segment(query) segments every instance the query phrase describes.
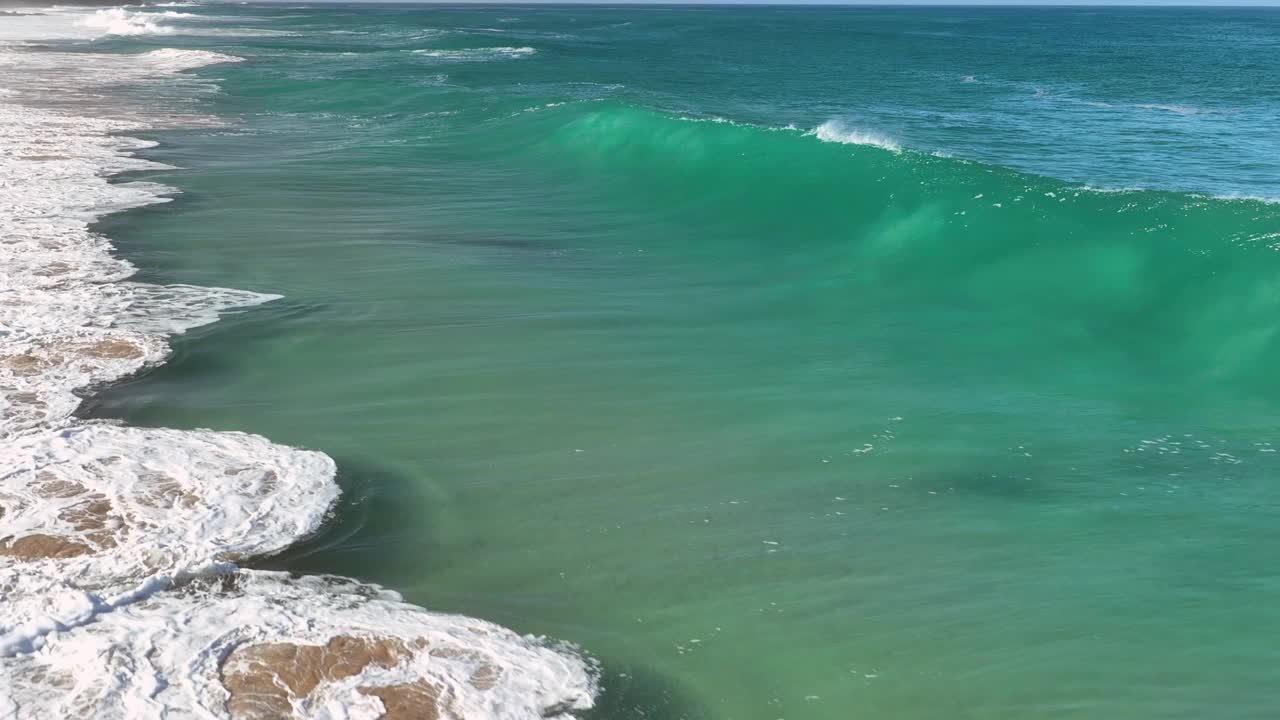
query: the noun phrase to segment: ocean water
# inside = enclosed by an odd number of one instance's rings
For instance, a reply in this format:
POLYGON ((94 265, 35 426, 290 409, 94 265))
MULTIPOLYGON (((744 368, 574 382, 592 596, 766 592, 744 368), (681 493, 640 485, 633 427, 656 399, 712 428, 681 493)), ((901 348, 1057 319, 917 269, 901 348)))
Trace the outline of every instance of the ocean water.
POLYGON ((332 456, 344 496, 320 532, 258 567, 349 576, 393 588, 414 603, 576 643, 601 662, 603 691, 590 718, 748 720, 994 718, 1273 718, 1280 711, 1277 438, 1280 343, 1280 11, 1265 9, 782 8, 216 4, 92 14, 93 37, 49 42, 58 52, 132 55, 166 49, 243 58, 183 73, 200 87, 122 81, 105 93, 146 115, 193 111, 219 122, 130 133, 159 143, 139 155, 162 164, 125 177, 180 188, 175 200, 104 217, 95 225, 148 282, 236 288, 283 297, 174 338, 171 361, 90 398, 81 413, 147 427, 249 432, 332 456))

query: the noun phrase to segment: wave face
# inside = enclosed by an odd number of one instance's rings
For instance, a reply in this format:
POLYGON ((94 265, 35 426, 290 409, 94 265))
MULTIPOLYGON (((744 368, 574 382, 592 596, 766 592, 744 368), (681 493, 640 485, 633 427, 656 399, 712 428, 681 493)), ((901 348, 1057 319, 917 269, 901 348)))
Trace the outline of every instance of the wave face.
MULTIPOLYGON (((155 144, 125 136, 166 125, 207 126, 216 121, 187 112, 152 117, 104 99, 101 91, 125 83, 165 83, 167 98, 217 87, 174 73, 243 59, 203 49, 166 48, 130 55, 27 51, 20 45, 0 44, 0 63, 15 71, 0 104, 0 499, 0 715, 16 719, 58 716, 130 718, 169 714, 243 718, 297 716, 382 717, 385 711, 477 718, 567 717, 592 705, 595 685, 593 666, 572 651, 477 620, 428 613, 375 586, 334 578, 305 578, 240 570, 235 563, 279 552, 320 529, 339 494, 334 461, 322 453, 286 447, 246 433, 130 427, 75 416, 85 394, 163 363, 170 352, 168 338, 280 296, 219 288, 132 282, 134 271, 90 225, 105 215, 168 201, 177 190, 157 183, 108 180, 115 173, 174 169, 132 155, 155 144), (315 655, 318 678, 297 679, 297 658, 315 655), (264 699, 263 684, 286 688, 264 699), (70 110, 83 96, 90 114, 70 110), (39 106, 56 96, 58 109, 39 106)), ((106 35, 165 34, 150 17, 116 8, 88 14, 65 10, 33 27, 8 31, 6 41, 66 36, 88 27, 106 35)))
POLYGON ((556 179, 652 228, 648 252, 663 246, 671 231, 656 224, 686 227, 698 240, 685 250, 700 256, 749 257, 767 264, 797 253, 816 275, 807 279, 816 288, 843 288, 826 299, 852 311, 855 299, 872 312, 888 304, 913 313, 937 306, 987 313, 988 332, 1005 334, 1009 343, 1028 337, 1062 354, 1036 355, 1027 368, 1016 355, 989 357, 1020 373, 1069 373, 1082 355, 1145 386, 1154 372, 1163 383, 1224 385, 1273 398, 1280 389, 1269 370, 1280 358, 1274 318, 1280 310, 1275 277, 1280 205, 1264 201, 1142 191, 1105 192, 953 159, 899 150, 893 142, 825 124, 811 131, 765 128, 735 123, 695 123, 637 108, 575 105, 512 119, 509 135, 545 138, 524 150, 533 163, 556 170, 556 179))

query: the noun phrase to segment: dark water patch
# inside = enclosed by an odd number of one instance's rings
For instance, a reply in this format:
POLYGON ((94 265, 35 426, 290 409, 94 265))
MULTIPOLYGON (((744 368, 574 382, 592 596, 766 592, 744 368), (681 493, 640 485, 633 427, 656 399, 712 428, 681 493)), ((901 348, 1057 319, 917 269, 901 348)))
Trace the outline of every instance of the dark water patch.
POLYGON ((607 657, 601 660, 603 671, 601 681, 604 690, 595 709, 585 715, 586 720, 716 720, 721 717, 706 701, 700 701, 688 687, 677 678, 652 667, 623 662, 611 662, 607 657))
POLYGON ((375 459, 335 458, 339 469, 337 480, 343 492, 328 521, 315 535, 272 557, 254 561, 254 567, 308 574, 315 573, 352 576, 394 587, 396 578, 421 568, 377 568, 375 575, 370 575, 369 557, 391 554, 400 557, 406 556, 403 550, 410 547, 419 561, 428 561, 439 554, 431 541, 433 524, 430 515, 420 512, 421 504, 415 501, 421 489, 415 480, 379 464, 375 459))
MULTIPOLYGON (((215 388, 241 372, 243 357, 231 356, 218 350, 218 346, 235 346, 252 357, 254 347, 277 336, 281 325, 306 319, 324 311, 322 307, 284 301, 276 301, 263 306, 253 306, 247 312, 223 315, 218 323, 201 327, 170 339, 171 355, 163 365, 147 369, 141 374, 96 391, 83 405, 79 415, 93 419, 123 419, 135 425, 152 426, 170 426, 185 429, 205 426, 191 419, 187 424, 161 423, 158 418, 169 416, 173 407, 181 405, 184 392, 196 388, 215 388)), ((226 426, 215 429, 255 432, 253 428, 226 426)), ((156 271, 146 280, 152 282, 165 276, 156 271)))

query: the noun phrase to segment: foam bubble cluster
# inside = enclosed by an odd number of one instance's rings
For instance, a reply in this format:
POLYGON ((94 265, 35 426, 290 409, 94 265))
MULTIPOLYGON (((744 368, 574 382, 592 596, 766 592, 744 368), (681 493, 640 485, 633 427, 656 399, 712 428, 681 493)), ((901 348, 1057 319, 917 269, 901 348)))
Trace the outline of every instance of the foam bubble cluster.
MULTIPOLYGON (((101 215, 168 200, 174 189, 148 182, 110 183, 112 173, 166 167, 131 155, 150 144, 121 134, 151 127, 144 117, 126 112, 113 119, 16 104, 48 98, 51 84, 60 102, 93 82, 154 81, 181 71, 242 59, 209 51, 165 49, 130 56, 31 52, 1 44, 0 67, 22 69, 25 82, 0 94, 0 718, 65 717, 435 717, 496 718, 567 717, 592 705, 595 685, 593 665, 571 650, 473 619, 429 613, 382 589, 336 578, 303 578, 238 569, 237 561, 278 551, 319 529, 338 494, 333 461, 322 453, 290 448, 244 433, 139 428, 75 418, 83 394, 162 362, 169 353, 168 337, 279 297, 230 289, 132 282, 133 266, 113 255, 110 242, 89 227, 101 215), (99 68, 77 73, 76 62, 99 68)), ((120 35, 153 32, 150 19, 115 9, 59 13, 64 22, 120 35)))
POLYGON ((101 424, 72 426, 23 435, 6 444, 0 457, 6 472, 0 480, 0 506, 5 536, 0 539, 0 595, 9 599, 0 622, 0 656, 39 648, 47 634, 93 621, 100 612, 121 604, 115 599, 166 587, 183 578, 221 570, 221 564, 280 550, 318 527, 337 494, 332 461, 326 455, 281 447, 259 437, 237 433, 132 428, 101 424))

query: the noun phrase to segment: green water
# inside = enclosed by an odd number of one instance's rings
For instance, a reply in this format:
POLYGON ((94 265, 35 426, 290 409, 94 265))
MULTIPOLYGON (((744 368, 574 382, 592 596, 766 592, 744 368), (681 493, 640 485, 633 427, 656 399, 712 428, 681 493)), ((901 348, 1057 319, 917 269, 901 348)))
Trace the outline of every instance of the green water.
POLYGON ((185 169, 146 176, 184 189, 178 201, 111 217, 100 225, 149 280, 238 287, 286 297, 178 340, 174 362, 94 399, 92 413, 146 425, 246 430, 334 456, 347 494, 326 532, 267 566, 349 575, 388 585, 432 609, 465 613, 581 644, 607 669, 599 718, 809 719, 884 718, 1270 718, 1280 711, 1277 438, 1280 205, 1210 194, 1276 195, 1275 92, 1251 81, 1278 68, 1264 49, 1280 17, 1269 11, 983 11, 313 8, 202 8, 222 27, 288 30, 293 36, 149 36, 116 44, 217 48, 249 62, 204 70, 223 90, 203 107, 236 123, 229 129, 161 133, 148 157, 185 169), (805 134, 830 119, 898 141, 902 152, 805 134), (535 53, 451 58, 407 51, 534 47, 535 53), (1139 109, 1150 103, 1197 107, 1197 113, 1139 109), (1084 183, 1152 191, 1083 191, 1084 183))

